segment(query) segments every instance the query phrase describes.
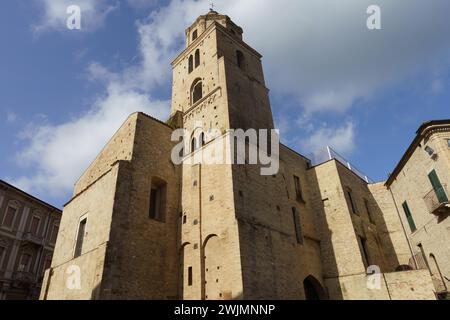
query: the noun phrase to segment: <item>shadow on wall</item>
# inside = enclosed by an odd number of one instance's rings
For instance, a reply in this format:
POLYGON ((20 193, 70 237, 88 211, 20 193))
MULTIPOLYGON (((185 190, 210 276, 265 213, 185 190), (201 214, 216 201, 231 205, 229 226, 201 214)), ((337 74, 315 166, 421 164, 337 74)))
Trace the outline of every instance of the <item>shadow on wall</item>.
MULTIPOLYGON (((314 201, 314 207, 316 211, 317 225, 321 240, 321 251, 323 266, 323 274, 329 297, 335 300, 344 299, 346 289, 342 287, 339 277, 346 276, 338 267, 337 256, 341 262, 345 264, 345 255, 360 255, 361 260, 367 265, 378 265, 382 272, 393 272, 412 268, 408 266, 401 266, 391 239, 385 218, 376 200, 369 189, 367 183, 340 163, 336 161, 340 181, 337 192, 345 199, 346 207, 339 209, 339 204, 331 203, 332 199, 326 198, 329 196, 321 193, 316 170, 310 170, 309 181, 309 187, 312 192, 314 201), (349 241, 358 241, 360 252, 334 252, 338 247, 334 240, 348 236, 349 241), (349 219, 337 220, 353 224, 341 230, 335 226, 330 226, 328 221, 336 221, 331 215, 349 215, 349 219), (346 183, 352 186, 354 190, 352 201, 345 193, 346 183), (355 232, 346 235, 337 233, 348 231, 350 226, 355 232), (353 214, 351 201, 358 208, 353 214), (358 240, 358 236, 364 239, 364 245, 358 240), (368 201, 370 205, 368 210, 364 201, 368 201)), ((331 188, 337 188, 330 184, 330 195, 334 192, 331 188)), ((349 261, 355 257, 349 257, 349 261)), ((361 269, 361 275, 365 270, 361 269)))

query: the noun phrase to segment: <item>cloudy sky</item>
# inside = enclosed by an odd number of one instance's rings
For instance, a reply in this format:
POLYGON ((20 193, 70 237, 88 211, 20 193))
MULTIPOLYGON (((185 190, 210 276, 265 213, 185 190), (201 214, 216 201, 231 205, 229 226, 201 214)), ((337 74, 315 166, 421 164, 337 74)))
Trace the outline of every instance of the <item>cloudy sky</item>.
MULTIPOLYGON (((450 118, 450 18, 450 0, 276 0, 215 0, 216 10, 229 16, 244 29, 244 40, 262 54, 267 85, 270 89, 273 112, 284 143, 308 156, 327 145, 331 145, 374 180, 384 180, 406 149, 420 123, 430 119, 450 118), (368 30, 366 25, 368 5, 380 5, 382 30, 368 30)), ((207 13, 211 1, 173 0, 2 0, 0 6, 0 151, 0 177, 58 206, 69 200, 75 181, 113 133, 131 112, 142 111, 165 120, 170 110, 171 67, 170 62, 184 47, 184 31, 198 15, 207 13), (82 30, 67 30, 66 25, 66 8, 74 3, 82 8, 82 30)))

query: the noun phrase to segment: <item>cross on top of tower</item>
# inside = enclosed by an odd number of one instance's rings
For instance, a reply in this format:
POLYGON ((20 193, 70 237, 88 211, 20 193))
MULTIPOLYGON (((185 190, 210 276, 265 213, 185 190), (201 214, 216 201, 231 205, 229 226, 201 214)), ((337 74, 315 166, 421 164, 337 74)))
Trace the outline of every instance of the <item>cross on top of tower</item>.
POLYGON ((214 11, 214 8, 215 6, 213 2, 210 4, 210 11, 214 11))

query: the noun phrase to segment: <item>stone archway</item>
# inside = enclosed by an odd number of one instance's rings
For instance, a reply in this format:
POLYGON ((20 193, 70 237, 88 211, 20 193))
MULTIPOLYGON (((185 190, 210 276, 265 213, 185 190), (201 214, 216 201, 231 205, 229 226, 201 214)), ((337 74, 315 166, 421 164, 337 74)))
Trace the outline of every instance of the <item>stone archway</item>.
POLYGON ((320 283, 316 278, 311 275, 310 275, 304 279, 303 284, 305 295, 305 299, 308 300, 326 300, 327 296, 325 291, 320 283))

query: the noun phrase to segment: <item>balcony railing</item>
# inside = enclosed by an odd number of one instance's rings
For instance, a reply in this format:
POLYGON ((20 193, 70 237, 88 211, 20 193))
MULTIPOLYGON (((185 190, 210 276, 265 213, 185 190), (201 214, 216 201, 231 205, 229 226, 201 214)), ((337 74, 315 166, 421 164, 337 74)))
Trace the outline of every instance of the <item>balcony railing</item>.
POLYGON ((43 237, 41 236, 36 235, 30 232, 28 232, 23 234, 23 241, 27 241, 38 245, 43 245, 44 241, 43 237))
POLYGON ((440 214, 450 212, 450 206, 447 188, 445 184, 440 187, 431 189, 424 197, 424 200, 430 213, 436 214, 440 214))
POLYGON ((14 280, 18 281, 27 282, 34 282, 35 280, 35 276, 34 274, 30 272, 20 271, 16 271, 13 276, 14 280))

